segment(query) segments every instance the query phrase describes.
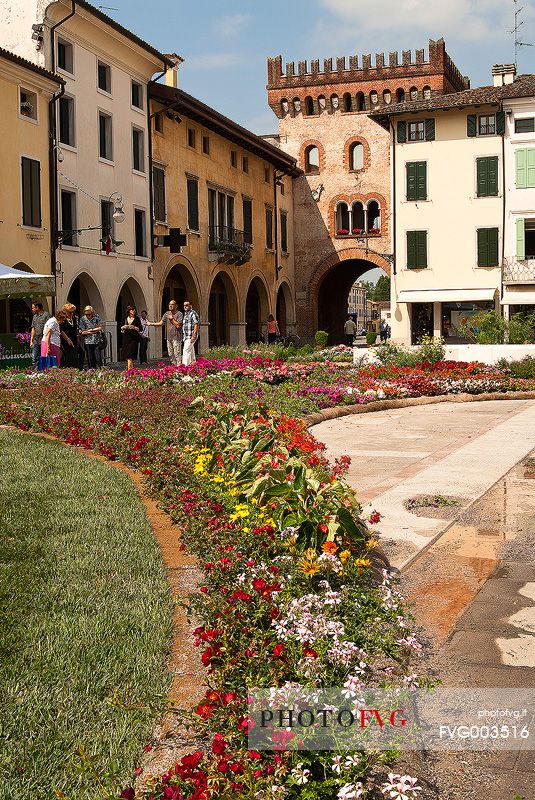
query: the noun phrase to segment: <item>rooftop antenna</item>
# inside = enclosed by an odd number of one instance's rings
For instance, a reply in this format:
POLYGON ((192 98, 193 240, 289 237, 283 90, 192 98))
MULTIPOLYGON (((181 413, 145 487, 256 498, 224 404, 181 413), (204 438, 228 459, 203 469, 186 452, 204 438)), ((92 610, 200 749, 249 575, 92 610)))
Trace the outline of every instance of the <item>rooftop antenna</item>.
POLYGON ((515 67, 517 67, 518 61, 518 52, 520 47, 534 47, 533 43, 524 42, 520 40, 519 35, 520 28, 524 24, 524 20, 519 19, 524 7, 518 7, 518 0, 513 0, 514 6, 514 28, 508 32, 514 35, 514 61, 515 67))
MULTIPOLYGON (((103 11, 104 10, 118 11, 120 9, 113 7, 109 7, 101 5, 97 6, 98 9, 103 11)), ((516 3, 516 0, 515 1, 516 3)))

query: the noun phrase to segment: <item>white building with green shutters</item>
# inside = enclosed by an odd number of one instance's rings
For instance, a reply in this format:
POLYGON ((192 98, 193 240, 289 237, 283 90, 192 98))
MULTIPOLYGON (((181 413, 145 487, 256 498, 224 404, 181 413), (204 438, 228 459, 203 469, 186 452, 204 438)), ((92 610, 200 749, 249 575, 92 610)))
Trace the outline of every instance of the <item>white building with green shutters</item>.
MULTIPOLYGON (((506 204, 504 245, 502 305, 506 317, 520 311, 535 312, 535 76, 522 76, 522 91, 510 92, 513 96, 503 99, 506 124, 504 142, 506 185, 506 204)), ((511 86, 511 91, 518 84, 518 79, 511 86)))

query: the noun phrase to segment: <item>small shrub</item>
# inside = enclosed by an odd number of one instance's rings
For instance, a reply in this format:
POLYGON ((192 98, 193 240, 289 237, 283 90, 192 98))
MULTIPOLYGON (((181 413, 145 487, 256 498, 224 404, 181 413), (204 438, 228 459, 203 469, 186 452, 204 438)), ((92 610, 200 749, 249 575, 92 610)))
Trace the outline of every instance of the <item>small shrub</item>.
POLYGON ((530 379, 535 378, 535 357, 528 356, 521 360, 510 361, 510 360, 503 358, 498 361, 496 365, 499 369, 517 378, 530 379))
POLYGON ((325 331, 319 330, 315 332, 315 344, 318 349, 322 349, 327 347, 329 337, 329 333, 325 331))
POLYGON ((418 342, 419 346, 419 350, 417 352, 418 361, 426 361, 433 364, 443 360, 445 355, 444 340, 441 338, 435 338, 427 335, 420 338, 418 342))
POLYGON ((477 313, 469 318, 460 328, 461 335, 470 341, 482 344, 499 344, 505 342, 506 321, 494 310, 477 313))
POLYGON ((367 345, 371 346, 371 345, 375 344, 376 338, 377 340, 377 335, 376 331, 368 331, 366 334, 366 339, 367 345))
POLYGON ((533 341, 533 329, 535 326, 535 314, 531 314, 527 315, 522 313, 517 313, 511 316, 506 328, 506 336, 508 343, 515 344, 523 344, 533 341))

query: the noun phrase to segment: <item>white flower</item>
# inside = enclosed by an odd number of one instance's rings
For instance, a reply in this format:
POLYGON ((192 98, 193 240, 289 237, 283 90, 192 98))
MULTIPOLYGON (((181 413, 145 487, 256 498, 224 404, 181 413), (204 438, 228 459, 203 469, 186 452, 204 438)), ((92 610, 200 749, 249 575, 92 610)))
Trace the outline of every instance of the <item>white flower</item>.
POLYGON ((356 767, 360 765, 360 756, 352 754, 347 756, 343 767, 347 770, 351 769, 352 767, 356 767))
POLYGON ((381 791, 384 796, 393 800, 415 800, 417 792, 422 791, 422 787, 417 785, 417 779, 409 775, 400 776, 399 774, 389 773, 387 782, 382 785, 381 791))
POLYGON ((351 784, 349 783, 344 785, 339 791, 337 795, 338 800, 356 800, 364 796, 364 789, 362 783, 358 782, 358 783, 351 784))
POLYGON ((332 762, 332 769, 336 774, 340 774, 341 770, 341 765, 342 757, 340 756, 334 756, 332 762))
POLYGON ((342 693, 345 698, 349 699, 354 696, 361 691, 363 685, 358 676, 350 675, 344 683, 344 690, 342 693))
POLYGON ((290 772, 295 781, 297 785, 303 785, 308 783, 309 778, 310 774, 310 770, 304 767, 302 761, 290 772))

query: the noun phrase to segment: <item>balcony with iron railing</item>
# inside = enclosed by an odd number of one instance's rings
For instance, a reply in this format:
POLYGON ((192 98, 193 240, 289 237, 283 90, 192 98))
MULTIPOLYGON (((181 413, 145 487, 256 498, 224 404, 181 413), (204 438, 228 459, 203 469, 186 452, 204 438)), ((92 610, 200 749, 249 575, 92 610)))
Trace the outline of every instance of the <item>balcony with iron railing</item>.
POLYGON ((251 258, 252 238, 249 233, 227 226, 209 226, 209 251, 217 253, 220 261, 225 261, 226 263, 243 264, 247 263, 251 258))
POLYGON ((507 258, 503 260, 502 280, 504 284, 535 284, 535 256, 520 260, 515 257, 507 258))

